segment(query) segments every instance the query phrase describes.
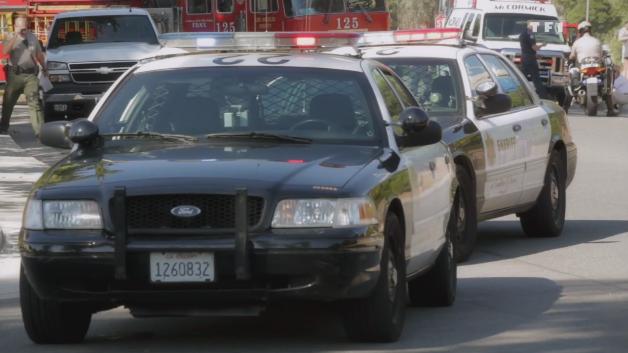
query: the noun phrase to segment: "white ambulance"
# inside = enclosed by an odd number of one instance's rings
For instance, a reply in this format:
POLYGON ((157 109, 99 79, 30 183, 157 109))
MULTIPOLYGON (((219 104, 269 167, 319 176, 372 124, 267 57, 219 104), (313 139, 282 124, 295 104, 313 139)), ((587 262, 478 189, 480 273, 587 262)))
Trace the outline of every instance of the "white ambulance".
POLYGON ((454 6, 444 27, 459 28, 463 30, 464 38, 491 49, 498 51, 519 65, 521 61, 520 56, 521 50, 519 40, 519 36, 526 28, 528 21, 533 21, 533 25, 537 42, 547 44, 538 53, 540 74, 548 89, 560 104, 565 100, 566 87, 569 82, 566 64, 570 48, 563 36, 562 25, 556 7, 548 0, 454 0, 454 6))

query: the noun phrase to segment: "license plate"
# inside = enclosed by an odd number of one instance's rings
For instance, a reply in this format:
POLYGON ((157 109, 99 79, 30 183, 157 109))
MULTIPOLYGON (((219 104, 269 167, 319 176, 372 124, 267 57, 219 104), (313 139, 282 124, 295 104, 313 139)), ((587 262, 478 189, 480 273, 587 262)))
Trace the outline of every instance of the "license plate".
POLYGON ((53 107, 54 110, 58 112, 66 112, 67 110, 67 105, 65 104, 54 104, 53 107))
POLYGON ((150 253, 150 267, 151 281, 159 283, 213 282, 215 277, 214 258, 214 253, 202 253, 182 252, 178 253, 172 252, 150 253))

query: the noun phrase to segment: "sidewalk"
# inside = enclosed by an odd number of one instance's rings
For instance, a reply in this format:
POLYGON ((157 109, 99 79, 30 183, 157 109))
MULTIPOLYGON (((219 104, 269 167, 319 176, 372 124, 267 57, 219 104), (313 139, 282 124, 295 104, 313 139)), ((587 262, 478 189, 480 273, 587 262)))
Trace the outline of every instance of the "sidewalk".
POLYGON ((17 239, 22 220, 22 213, 25 202, 33 184, 47 167, 45 164, 26 154, 24 150, 17 145, 9 135, 0 135, 0 227, 4 235, 6 244, 0 251, 0 302, 18 297, 19 256, 17 252, 17 239))

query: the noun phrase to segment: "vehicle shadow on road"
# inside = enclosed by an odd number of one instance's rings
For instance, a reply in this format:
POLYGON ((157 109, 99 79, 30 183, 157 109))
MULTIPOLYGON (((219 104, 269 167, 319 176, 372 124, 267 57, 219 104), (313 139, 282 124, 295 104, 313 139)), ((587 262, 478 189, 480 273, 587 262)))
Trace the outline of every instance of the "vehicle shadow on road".
POLYGON ((486 253, 499 256, 498 257, 474 256, 466 264, 474 264, 498 260, 505 257, 509 258, 523 256, 585 243, 600 244, 614 241, 607 239, 619 234, 628 233, 628 220, 567 220, 562 234, 555 238, 535 238, 527 237, 521 228, 519 221, 513 220, 495 220, 479 224, 476 252, 486 253))
MULTIPOLYGON (((131 348, 154 352, 197 352, 202 348, 217 352, 259 351, 264 352, 327 352, 331 350, 354 351, 413 351, 460 344, 485 338, 511 330, 537 320, 552 307, 561 295, 562 288, 552 281, 541 278, 513 278, 495 277, 491 278, 465 278, 459 280, 458 300, 452 308, 408 308, 405 330, 400 341, 392 344, 374 344, 353 343, 346 338, 339 313, 339 304, 285 304, 275 307, 260 318, 185 318, 131 319, 126 312, 116 311, 96 315, 85 342, 77 346, 60 346, 63 352, 124 352, 131 348)), ((0 327, 4 327, 0 340, 0 344, 5 346, 9 339, 14 342, 9 345, 10 351, 20 351, 29 346, 44 351, 45 347, 31 345, 24 333, 16 307, 12 315, 3 315, 0 305, 0 327)))

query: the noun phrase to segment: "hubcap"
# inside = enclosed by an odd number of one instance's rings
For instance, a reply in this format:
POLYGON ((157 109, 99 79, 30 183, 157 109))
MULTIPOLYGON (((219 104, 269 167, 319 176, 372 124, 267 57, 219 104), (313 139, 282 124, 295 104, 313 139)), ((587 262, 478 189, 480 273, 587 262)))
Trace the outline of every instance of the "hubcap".
POLYGON ((394 255, 391 250, 389 253, 388 266, 388 286, 389 298, 391 302, 395 301, 396 294, 398 281, 398 275, 394 259, 394 255))
POLYGON ((559 204, 560 199, 558 182, 555 169, 554 171, 553 169, 551 176, 550 183, 550 198, 552 209, 555 211, 557 211, 559 207, 560 202, 559 204))

